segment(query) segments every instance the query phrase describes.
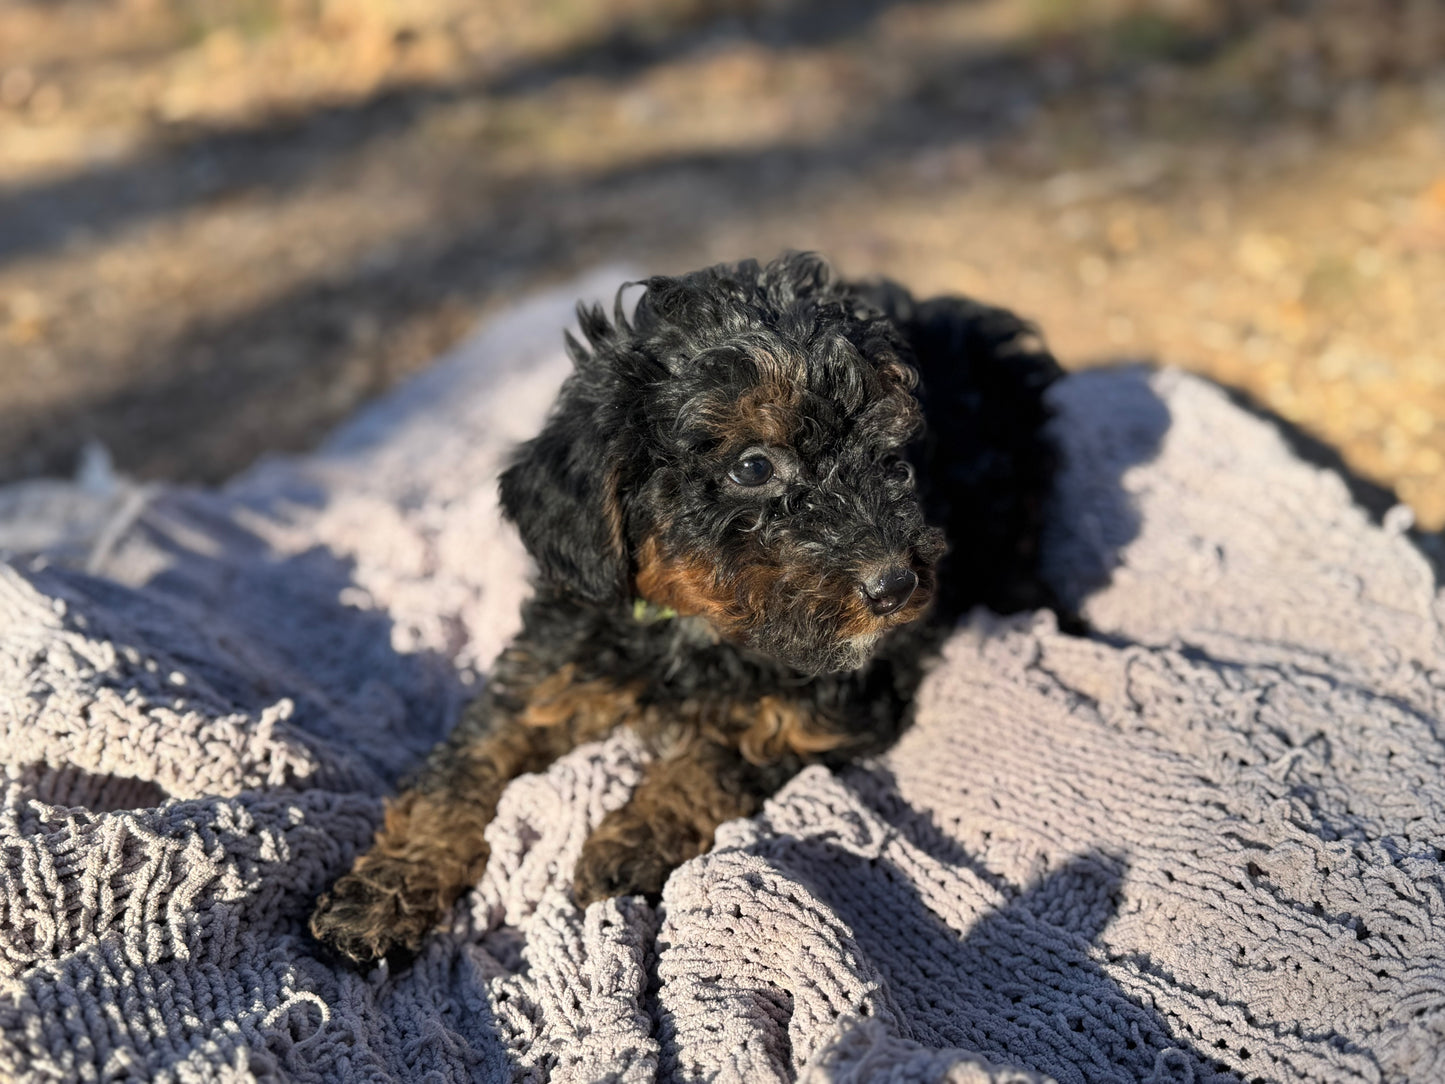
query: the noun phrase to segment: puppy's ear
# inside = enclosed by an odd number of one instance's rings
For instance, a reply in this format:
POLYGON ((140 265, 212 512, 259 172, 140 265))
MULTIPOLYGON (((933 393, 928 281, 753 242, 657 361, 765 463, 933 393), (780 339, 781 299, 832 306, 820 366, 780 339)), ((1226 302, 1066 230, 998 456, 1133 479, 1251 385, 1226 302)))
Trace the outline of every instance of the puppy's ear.
MULTIPOLYGON (((569 376, 540 435, 521 445, 499 482, 503 514, 515 523, 526 547, 536 561, 542 578, 596 604, 625 599, 631 566, 623 529, 622 465, 627 427, 614 385, 603 360, 592 356, 569 335, 568 345, 578 369, 569 376)), ((583 330, 595 342, 589 320, 605 321, 597 311, 583 311, 583 330)))

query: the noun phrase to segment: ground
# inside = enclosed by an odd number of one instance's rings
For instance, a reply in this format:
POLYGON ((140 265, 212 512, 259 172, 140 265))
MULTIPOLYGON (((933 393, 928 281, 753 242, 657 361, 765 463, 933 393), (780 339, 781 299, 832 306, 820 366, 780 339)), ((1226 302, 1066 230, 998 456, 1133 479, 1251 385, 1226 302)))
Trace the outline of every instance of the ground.
POLYGON ((1005 304, 1035 319, 1068 367, 1141 359, 1184 366, 1224 382, 1341 452, 1350 469, 1398 493, 1431 531, 1445 521, 1445 6, 1430 0, 544 0, 0 0, 0 479, 70 470, 84 441, 99 438, 130 474, 216 482, 268 451, 298 450, 521 294, 607 260, 665 272, 790 247, 820 248, 849 274, 888 273, 922 292, 961 291, 1005 304))

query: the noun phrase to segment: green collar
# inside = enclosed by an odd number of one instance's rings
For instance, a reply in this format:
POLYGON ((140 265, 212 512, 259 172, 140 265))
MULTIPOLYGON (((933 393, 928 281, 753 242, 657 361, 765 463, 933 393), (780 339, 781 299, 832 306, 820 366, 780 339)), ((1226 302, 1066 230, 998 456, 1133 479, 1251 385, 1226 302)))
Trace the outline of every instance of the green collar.
POLYGON ((634 599, 632 610, 633 619, 637 622, 643 624, 650 624, 678 617, 677 611, 671 607, 657 605, 639 597, 634 599))

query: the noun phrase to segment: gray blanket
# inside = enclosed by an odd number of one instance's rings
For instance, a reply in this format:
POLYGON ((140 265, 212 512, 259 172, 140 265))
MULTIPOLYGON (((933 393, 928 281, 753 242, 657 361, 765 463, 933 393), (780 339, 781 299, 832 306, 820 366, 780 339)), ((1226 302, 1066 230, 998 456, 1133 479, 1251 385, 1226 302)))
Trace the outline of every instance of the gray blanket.
POLYGON ((839 774, 808 769, 752 819, 723 826, 713 851, 673 875, 660 910, 627 898, 576 910, 567 877, 589 827, 626 798, 645 756, 626 733, 584 748, 508 789, 491 832, 491 867, 409 971, 358 976, 319 961, 303 932, 312 899, 369 840, 384 794, 450 724, 515 624, 527 567, 517 540, 498 523, 493 478, 507 447, 534 430, 566 366, 558 346, 573 297, 610 294, 615 271, 521 307, 303 460, 265 462, 219 493, 90 481, 0 494, 0 548, 46 551, 0 564, 0 1078, 20 1080, 733 1081, 1445 1081, 1445 745, 1445 605, 1398 512, 1372 525, 1336 477, 1296 460, 1273 431, 1208 385, 1176 373, 1100 372, 1069 376, 1056 391, 1069 462, 1048 547, 1051 574, 1098 630, 1088 640, 1061 635, 1049 616, 971 619, 921 693, 918 724, 889 755, 839 774))

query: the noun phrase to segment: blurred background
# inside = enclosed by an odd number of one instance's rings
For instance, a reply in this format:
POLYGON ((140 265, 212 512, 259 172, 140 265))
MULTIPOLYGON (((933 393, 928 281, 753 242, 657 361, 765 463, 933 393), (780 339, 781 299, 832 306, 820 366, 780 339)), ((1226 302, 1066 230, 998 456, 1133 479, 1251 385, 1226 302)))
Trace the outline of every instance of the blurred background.
POLYGON ((1445 523, 1445 4, 1435 0, 0 0, 0 480, 70 471, 87 438, 102 440, 125 473, 206 482, 221 480, 269 450, 304 450, 361 403, 427 363, 490 311, 602 261, 667 272, 794 247, 819 248, 848 275, 890 274, 917 291, 977 294, 1037 319, 1067 367, 1138 358, 1173 363, 1217 378, 1340 450, 1351 469, 1398 492, 1432 531, 1445 523))

